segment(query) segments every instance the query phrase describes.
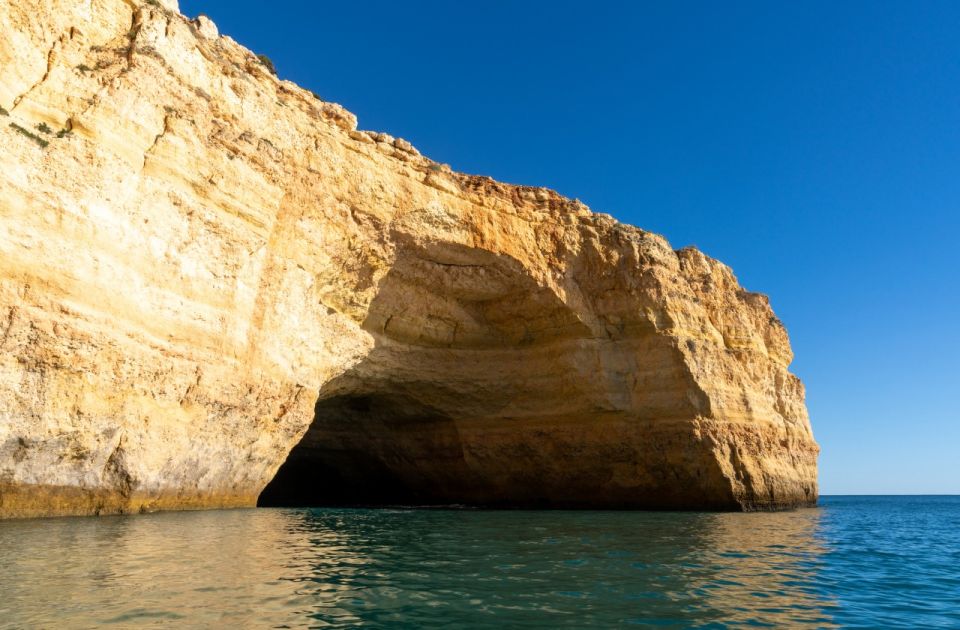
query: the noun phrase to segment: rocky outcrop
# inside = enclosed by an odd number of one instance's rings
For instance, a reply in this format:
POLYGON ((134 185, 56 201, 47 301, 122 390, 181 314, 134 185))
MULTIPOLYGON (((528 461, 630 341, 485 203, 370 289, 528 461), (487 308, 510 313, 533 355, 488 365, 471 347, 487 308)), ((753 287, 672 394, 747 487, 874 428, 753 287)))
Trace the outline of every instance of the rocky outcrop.
POLYGON ((764 296, 742 290, 729 268, 693 249, 674 251, 662 237, 620 223, 546 189, 510 185, 453 172, 386 134, 358 131, 352 114, 272 75, 263 63, 204 18, 190 22, 169 1, 97 0, 15 0, 0 4, 0 355, 0 516, 83 514, 281 503, 460 503, 545 506, 752 509, 807 505, 817 500, 816 455, 800 381, 786 370, 792 358, 787 335, 764 296))

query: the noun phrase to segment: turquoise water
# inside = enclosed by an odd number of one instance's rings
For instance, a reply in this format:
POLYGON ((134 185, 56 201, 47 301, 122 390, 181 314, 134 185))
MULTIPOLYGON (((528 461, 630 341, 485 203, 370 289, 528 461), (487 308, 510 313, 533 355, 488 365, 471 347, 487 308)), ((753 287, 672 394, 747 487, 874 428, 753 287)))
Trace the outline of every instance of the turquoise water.
POLYGON ((791 626, 842 627, 960 627, 960 497, 824 497, 818 509, 759 514, 425 510, 269 509, 0 522, 0 627, 79 628, 113 624, 117 627, 424 627, 618 627, 632 624, 683 627, 791 626))

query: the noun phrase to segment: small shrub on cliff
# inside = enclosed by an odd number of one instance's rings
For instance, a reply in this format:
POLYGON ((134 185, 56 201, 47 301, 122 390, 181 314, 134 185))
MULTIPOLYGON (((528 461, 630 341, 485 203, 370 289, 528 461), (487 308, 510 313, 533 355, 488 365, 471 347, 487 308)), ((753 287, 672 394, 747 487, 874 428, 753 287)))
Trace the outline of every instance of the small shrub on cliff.
POLYGON ((57 138, 61 139, 66 137, 72 135, 72 130, 67 128, 64 128, 57 132, 56 135, 57 138))
POLYGON ((14 128, 16 130, 23 135, 29 138, 38 144, 40 147, 45 148, 49 145, 48 141, 33 133, 27 129, 15 123, 10 123, 10 127, 14 128))
POLYGON ((81 64, 77 66, 76 65, 76 69, 82 73, 88 73, 94 71, 90 67, 85 64, 81 64))
POLYGON ((50 134, 54 132, 45 122, 41 122, 35 127, 40 131, 46 134, 50 134))
POLYGON ((6 108, 0 107, 0 115, 5 116, 9 116, 9 112, 5 109, 6 108))
POLYGON ((258 54, 257 57, 261 64, 265 66, 273 75, 277 76, 277 71, 273 62, 267 55, 263 54, 258 54))

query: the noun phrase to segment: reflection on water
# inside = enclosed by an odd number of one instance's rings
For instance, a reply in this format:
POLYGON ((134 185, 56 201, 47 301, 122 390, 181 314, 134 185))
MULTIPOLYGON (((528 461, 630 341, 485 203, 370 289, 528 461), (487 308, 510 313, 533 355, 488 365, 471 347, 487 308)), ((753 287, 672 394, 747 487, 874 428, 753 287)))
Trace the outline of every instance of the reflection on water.
MULTIPOLYGON (((416 626, 444 622, 463 627, 617 626, 632 623, 686 626, 716 623, 830 626, 849 623, 856 591, 844 584, 854 572, 835 566, 862 519, 840 502, 837 506, 772 514, 643 513, 633 512, 508 512, 427 510, 246 510, 0 523, 0 626, 27 627, 114 625, 164 625, 176 620, 190 626, 416 626)), ((959 619, 939 608, 929 620, 959 619)), ((947 573, 943 586, 957 586, 947 573)))

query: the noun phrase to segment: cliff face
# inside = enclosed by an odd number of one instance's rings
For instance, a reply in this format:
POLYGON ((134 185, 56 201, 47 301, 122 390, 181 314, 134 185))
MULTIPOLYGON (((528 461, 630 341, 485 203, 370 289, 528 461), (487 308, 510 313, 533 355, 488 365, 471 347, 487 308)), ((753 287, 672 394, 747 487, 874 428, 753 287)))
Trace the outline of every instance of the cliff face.
POLYGON ((662 237, 617 222, 546 189, 507 185, 454 172, 422 156, 406 141, 358 130, 352 114, 274 76, 251 54, 202 18, 192 22, 177 13, 175 3, 110 0, 15 0, 0 4, 0 317, 0 517, 247 505, 262 503, 439 503, 752 509, 812 504, 817 499, 816 452, 799 380, 786 370, 792 356, 786 333, 764 296, 743 291, 728 267, 692 249, 674 251, 662 237))

